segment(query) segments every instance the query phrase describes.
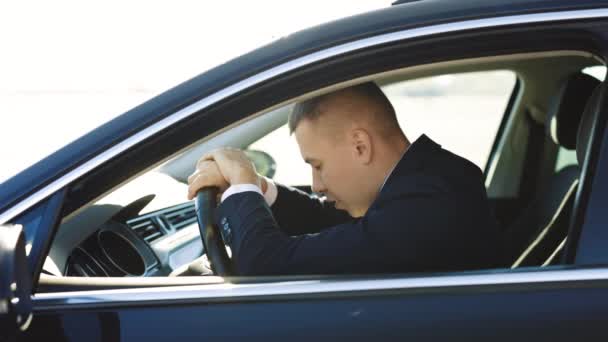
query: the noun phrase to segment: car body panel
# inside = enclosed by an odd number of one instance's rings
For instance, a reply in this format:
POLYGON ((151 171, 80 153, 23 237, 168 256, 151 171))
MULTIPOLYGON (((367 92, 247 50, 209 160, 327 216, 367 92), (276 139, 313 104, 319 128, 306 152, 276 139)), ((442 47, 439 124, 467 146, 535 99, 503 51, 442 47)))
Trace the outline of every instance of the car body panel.
POLYGON ((607 337, 603 318, 608 312, 607 271, 564 270, 560 271, 499 273, 488 275, 468 275, 440 277, 349 281, 345 280, 305 281, 286 282, 267 286, 240 284, 152 289, 135 294, 130 290, 84 292, 78 295, 60 294, 39 295, 35 300, 37 309, 35 321, 23 340, 35 340, 45 335, 57 341, 87 340, 99 336, 120 336, 121 340, 142 339, 157 341, 175 338, 185 341, 216 338, 265 338, 299 340, 348 338, 355 340, 374 338, 401 340, 407 338, 422 340, 452 339, 481 340, 545 339, 560 340, 573 337, 602 339, 607 337), (77 329, 85 325, 92 329, 77 329))
POLYGON ((457 340, 478 341, 548 340, 561 341, 578 337, 587 340, 606 340, 607 335, 603 318, 608 314, 606 288, 581 287, 583 288, 514 289, 497 292, 456 293, 449 292, 426 295, 399 295, 389 294, 355 298, 347 296, 332 298, 302 300, 262 301, 250 304, 239 303, 223 304, 173 304, 153 305, 143 308, 132 308, 72 311, 38 315, 22 341, 33 341, 48 338, 54 341, 79 341, 91 339, 165 341, 171 339, 190 341, 210 339, 332 340, 340 339, 359 340, 379 339, 384 340, 396 340, 413 339, 417 341, 457 340), (48 328, 38 329, 37 324, 48 328))

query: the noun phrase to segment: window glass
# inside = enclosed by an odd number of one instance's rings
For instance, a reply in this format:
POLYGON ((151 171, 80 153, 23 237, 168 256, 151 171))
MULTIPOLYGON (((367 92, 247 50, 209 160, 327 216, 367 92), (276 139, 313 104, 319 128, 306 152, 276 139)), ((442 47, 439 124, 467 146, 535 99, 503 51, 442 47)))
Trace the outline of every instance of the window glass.
POLYGON ((276 162, 276 171, 273 179, 281 184, 292 185, 310 185, 312 182, 312 176, 310 166, 304 162, 299 152, 299 148, 297 144, 294 136, 289 134, 288 125, 284 125, 249 146, 249 149, 260 150, 266 152, 273 157, 276 162))
MULTIPOLYGON (((481 72, 444 75, 400 82, 381 87, 396 109, 399 122, 408 139, 413 142, 423 133, 447 149, 470 160, 483 170, 488 158, 503 115, 516 81, 515 73, 508 71, 481 72)), ((287 126, 282 126, 251 145, 250 148, 268 152, 276 161, 277 167, 274 179, 278 182, 291 185, 307 185, 311 183, 311 168, 301 158, 295 138, 289 135, 287 126)))
POLYGON ((515 73, 508 71, 482 72, 445 75, 403 82, 385 87, 383 89, 395 107, 400 125, 410 141, 415 141, 421 134, 425 134, 446 149, 471 161, 484 170, 487 161, 503 115, 516 81, 515 73))
POLYGON ((563 147, 559 147, 555 165, 554 171, 557 172, 565 167, 572 165, 577 165, 578 163, 577 159, 576 150, 569 150, 563 147))
POLYGON ((596 78, 600 81, 604 81, 606 74, 607 69, 606 66, 594 66, 592 67, 588 67, 582 70, 583 73, 590 75, 596 78))

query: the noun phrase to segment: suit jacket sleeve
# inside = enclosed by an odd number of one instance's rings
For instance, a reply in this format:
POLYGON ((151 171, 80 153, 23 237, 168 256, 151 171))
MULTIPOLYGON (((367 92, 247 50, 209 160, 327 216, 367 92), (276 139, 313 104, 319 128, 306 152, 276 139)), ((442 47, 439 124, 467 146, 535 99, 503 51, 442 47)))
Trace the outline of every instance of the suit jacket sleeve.
POLYGON ((345 211, 337 209, 331 204, 313 197, 306 193, 297 189, 276 184, 278 192, 277 198, 275 202, 271 207, 273 215, 281 230, 290 236, 314 233, 317 233, 326 228, 351 220, 353 218, 345 211))
POLYGON ((390 271, 397 264, 412 271, 428 267, 434 263, 443 264, 461 251, 459 241, 464 231, 457 229, 445 229, 446 222, 463 222, 462 210, 443 210, 438 214, 437 208, 447 204, 444 200, 453 202, 453 198, 440 199, 424 194, 407 196, 396 201, 389 201, 375 210, 371 210, 362 218, 343 223, 324 230, 319 233, 292 237, 279 230, 277 221, 261 195, 253 192, 247 192, 230 196, 219 207, 219 218, 230 226, 232 232, 226 242, 231 248, 237 272, 241 275, 302 274, 365 273, 372 271, 390 271), (421 247, 431 245, 436 248, 421 247))

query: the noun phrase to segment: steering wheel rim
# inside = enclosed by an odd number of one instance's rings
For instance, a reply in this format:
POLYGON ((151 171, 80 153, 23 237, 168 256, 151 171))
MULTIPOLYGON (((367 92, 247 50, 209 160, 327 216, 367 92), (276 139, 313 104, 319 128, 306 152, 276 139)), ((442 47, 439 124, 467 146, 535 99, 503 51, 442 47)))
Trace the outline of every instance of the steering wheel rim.
POLYGON ((215 223, 213 212, 216 205, 216 201, 218 189, 215 187, 201 189, 196 195, 195 202, 196 215, 203 244, 204 250, 215 274, 221 276, 229 276, 234 274, 232 261, 228 255, 225 244, 219 229, 215 223))

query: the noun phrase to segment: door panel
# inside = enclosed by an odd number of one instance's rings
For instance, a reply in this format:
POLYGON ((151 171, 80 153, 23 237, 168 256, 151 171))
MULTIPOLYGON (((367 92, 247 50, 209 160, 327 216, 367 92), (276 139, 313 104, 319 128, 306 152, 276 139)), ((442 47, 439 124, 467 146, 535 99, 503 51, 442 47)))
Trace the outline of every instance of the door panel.
POLYGON ((339 337, 360 340, 372 338, 383 340, 412 338, 417 341, 446 339, 453 340, 555 340, 605 340, 608 336, 605 326, 605 319, 608 315, 608 293, 606 280, 589 282, 490 286, 460 288, 373 292, 352 294, 345 293, 294 299, 257 299, 239 302, 235 300, 225 303, 158 303, 147 306, 88 309, 61 309, 52 314, 39 312, 24 340, 33 341, 46 337, 55 341, 106 340, 112 339, 157 341, 178 338, 182 341, 223 338, 243 339, 274 338, 281 340, 334 340, 339 337))

